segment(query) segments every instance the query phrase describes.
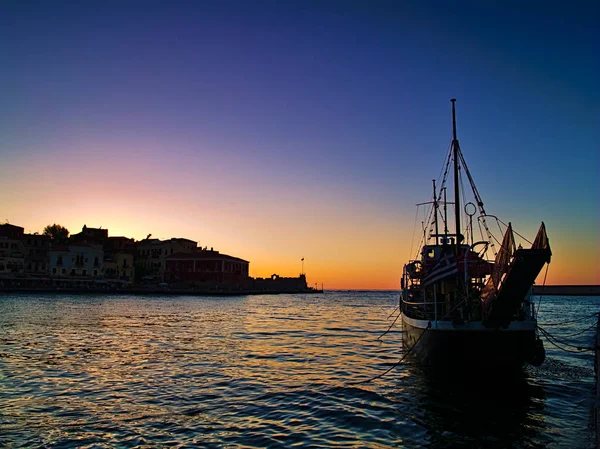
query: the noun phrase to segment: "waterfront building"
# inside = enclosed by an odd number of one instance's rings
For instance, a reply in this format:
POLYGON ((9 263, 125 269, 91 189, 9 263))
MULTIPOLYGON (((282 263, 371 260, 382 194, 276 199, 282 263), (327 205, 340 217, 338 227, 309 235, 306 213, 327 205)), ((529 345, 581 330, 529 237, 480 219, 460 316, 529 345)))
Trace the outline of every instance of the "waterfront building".
POLYGON ((91 278, 100 278, 104 276, 103 261, 103 250, 101 246, 92 244, 82 243, 77 243, 64 246, 53 247, 50 251, 50 273, 51 277, 91 278))
POLYGON ((270 278, 257 278, 253 280, 252 285, 254 290, 269 292, 281 291, 292 292, 302 292, 308 290, 308 287, 305 274, 300 274, 299 277, 281 277, 274 273, 270 278))
POLYGON ((25 266, 25 273, 30 276, 39 277, 46 277, 49 273, 50 243, 50 237, 46 235, 34 234, 24 234, 22 240, 24 246, 25 256, 24 264, 25 266))
POLYGON ((15 240, 22 239, 24 232, 24 228, 19 226, 12 225, 8 223, 0 224, 0 237, 13 239, 15 240))
POLYGON ((208 288, 220 286, 226 286, 244 288, 249 285, 249 262, 239 258, 220 253, 217 251, 204 249, 186 253, 176 253, 166 258, 165 280, 169 282, 208 288))
POLYGON ((69 241, 71 244, 76 243, 87 243, 104 244, 108 238, 108 229, 96 228, 92 228, 88 227, 84 224, 81 232, 70 236, 69 241))
POLYGON ((0 276, 9 277, 25 273, 25 249, 23 242, 24 228, 6 223, 0 226, 0 276))
POLYGON ((135 276, 134 263, 135 243, 134 239, 119 236, 108 237, 104 245, 104 276, 106 280, 115 279, 132 282, 135 276))
POLYGON ((65 245, 66 246, 53 246, 50 251, 50 277, 66 277, 70 272, 72 263, 70 255, 69 247, 65 245))
POLYGON ((166 261, 169 256, 179 253, 188 253, 197 250, 197 242, 182 238, 172 238, 168 240, 148 239, 136 242, 136 256, 135 267, 138 279, 143 280, 164 281, 165 277, 166 261))

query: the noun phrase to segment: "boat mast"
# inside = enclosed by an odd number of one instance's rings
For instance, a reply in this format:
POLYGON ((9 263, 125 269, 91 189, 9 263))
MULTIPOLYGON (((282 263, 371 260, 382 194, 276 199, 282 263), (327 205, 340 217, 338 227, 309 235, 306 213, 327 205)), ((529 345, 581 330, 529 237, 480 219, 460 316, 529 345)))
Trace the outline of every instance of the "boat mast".
POLYGON ((447 208, 447 189, 445 186, 443 189, 444 213, 444 245, 447 244, 448 240, 448 229, 447 208))
POLYGON ((456 99, 451 99, 452 107, 453 136, 452 146, 453 148, 454 170, 454 185, 455 207, 455 217, 456 239, 456 254, 458 255, 460 247, 460 209, 459 186, 458 172, 459 156, 459 145, 457 137, 456 127, 455 104, 456 99))

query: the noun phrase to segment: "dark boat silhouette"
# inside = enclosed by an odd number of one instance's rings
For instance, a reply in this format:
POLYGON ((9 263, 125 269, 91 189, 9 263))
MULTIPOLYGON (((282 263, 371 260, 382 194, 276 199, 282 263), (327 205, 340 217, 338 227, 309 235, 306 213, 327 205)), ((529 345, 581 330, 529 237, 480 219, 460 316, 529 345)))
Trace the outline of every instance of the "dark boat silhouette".
POLYGON ((550 262, 551 250, 543 221, 533 242, 528 241, 513 230, 511 223, 505 224, 496 216, 488 215, 461 152, 456 132, 455 100, 452 98, 453 137, 439 190, 433 180, 433 201, 417 205, 430 205, 428 219, 423 228, 419 255, 404 265, 401 281, 400 309, 402 313, 403 339, 406 348, 417 354, 423 362, 449 369, 477 366, 484 367, 520 368, 526 362, 535 365, 542 364, 545 355, 543 345, 537 333, 536 311, 531 296, 532 285, 545 264, 550 262), (462 175, 467 177, 473 199, 461 207, 462 175), (501 241, 492 235, 488 223, 493 221, 505 228, 501 241), (449 171, 453 172, 454 201, 447 201, 446 188, 449 171), (454 232, 449 232, 448 205, 453 206, 454 232), (474 215, 482 238, 475 238, 474 215), (528 248, 516 244, 515 233, 528 248), (461 217, 464 213, 466 227, 461 229, 461 217))

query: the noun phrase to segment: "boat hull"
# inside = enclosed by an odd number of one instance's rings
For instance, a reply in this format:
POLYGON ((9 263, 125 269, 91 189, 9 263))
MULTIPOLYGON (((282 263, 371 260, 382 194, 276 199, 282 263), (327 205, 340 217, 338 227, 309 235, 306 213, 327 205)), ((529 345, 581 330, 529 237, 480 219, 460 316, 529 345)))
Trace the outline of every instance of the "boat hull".
POLYGON ((403 315, 402 319, 403 327, 403 342, 407 351, 413 347, 412 351, 424 364, 439 367, 445 370, 456 370, 464 368, 499 369, 519 369, 526 363, 540 358, 536 332, 536 322, 532 320, 511 323, 506 329, 489 329, 479 322, 460 324, 447 321, 435 323, 431 321, 431 327, 428 328, 429 321, 412 319, 403 315))

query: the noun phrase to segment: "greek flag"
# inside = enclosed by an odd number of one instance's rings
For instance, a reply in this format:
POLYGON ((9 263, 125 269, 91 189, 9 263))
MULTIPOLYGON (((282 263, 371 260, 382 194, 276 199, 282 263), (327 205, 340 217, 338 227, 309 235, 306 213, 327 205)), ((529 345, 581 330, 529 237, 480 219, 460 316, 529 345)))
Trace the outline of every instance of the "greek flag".
POLYGON ((440 281, 446 278, 450 277, 455 276, 458 272, 457 260, 454 254, 449 253, 441 257, 441 258, 438 262, 422 279, 422 285, 427 286, 440 281))

